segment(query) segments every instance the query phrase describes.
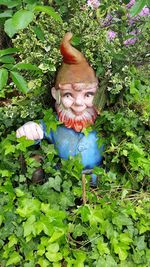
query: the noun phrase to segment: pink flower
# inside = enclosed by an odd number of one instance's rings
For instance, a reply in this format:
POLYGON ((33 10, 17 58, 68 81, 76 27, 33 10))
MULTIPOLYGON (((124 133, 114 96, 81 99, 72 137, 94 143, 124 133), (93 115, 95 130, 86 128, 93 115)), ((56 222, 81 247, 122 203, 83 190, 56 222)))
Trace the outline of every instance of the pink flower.
POLYGON ((125 46, 136 44, 134 43, 138 40, 137 39, 135 36, 134 38, 130 38, 124 41, 124 45, 127 45, 125 46))
POLYGON ((128 9, 132 7, 135 2, 135 0, 130 0, 130 1, 126 6, 128 9))
POLYGON ((144 7, 138 15, 141 17, 142 16, 146 16, 150 15, 150 9, 148 7, 144 7))
POLYGON ((108 37, 110 41, 114 39, 116 36, 116 32, 112 31, 108 31, 108 37))
POLYGON ((87 5, 93 9, 97 9, 99 7, 100 3, 98 0, 88 0, 87 3, 87 5))

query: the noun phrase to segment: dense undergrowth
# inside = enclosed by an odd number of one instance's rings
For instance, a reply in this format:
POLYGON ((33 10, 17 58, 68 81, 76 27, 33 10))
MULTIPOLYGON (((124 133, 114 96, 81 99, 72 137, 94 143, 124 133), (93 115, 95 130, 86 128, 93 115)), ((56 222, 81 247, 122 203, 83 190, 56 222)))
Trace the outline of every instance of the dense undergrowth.
POLYGON ((1 137, 0 152, 0 207, 0 266, 43 267, 51 266, 58 267, 116 267, 150 267, 150 261, 150 201, 149 184, 150 170, 149 141, 150 143, 149 128, 150 97, 149 90, 149 55, 148 51, 150 22, 147 16, 143 15, 130 17, 126 5, 130 1, 122 1, 122 5, 116 1, 101 1, 99 7, 92 9, 85 0, 74 1, 70 0, 60 1, 43 1, 30 0, 22 1, 0 1, 2 9, 0 19, 1 23, 10 38, 3 34, 4 39, 1 45, 0 56, 1 101, 0 114, 0 133, 1 137), (48 127, 57 128, 53 101, 50 95, 50 89, 54 84, 56 72, 61 63, 59 47, 60 41, 66 31, 72 31, 74 35, 73 45, 82 51, 97 73, 100 82, 99 99, 96 103, 99 109, 103 106, 94 126, 99 136, 99 143, 103 142, 105 146, 103 166, 94 168, 93 172, 99 176, 97 188, 90 187, 90 177, 86 175, 86 204, 83 205, 82 192, 82 180, 81 176, 82 166, 78 157, 67 160, 60 160, 53 145, 43 140, 40 145, 35 145, 24 138, 16 139, 15 134, 16 129, 24 123, 30 120, 36 121, 43 118, 48 127), (35 4, 40 5, 51 6, 58 12, 62 19, 57 19, 46 12, 41 12, 34 16, 28 25, 19 29, 11 36, 6 20, 21 9, 32 10, 35 4), (44 180, 39 183, 33 180, 32 173, 42 166, 45 174, 44 180), (33 158, 35 154, 42 155, 42 161, 38 162, 33 158), (7 50, 8 46, 17 50, 7 50), (3 12, 7 12, 7 16, 2 16, 3 12))

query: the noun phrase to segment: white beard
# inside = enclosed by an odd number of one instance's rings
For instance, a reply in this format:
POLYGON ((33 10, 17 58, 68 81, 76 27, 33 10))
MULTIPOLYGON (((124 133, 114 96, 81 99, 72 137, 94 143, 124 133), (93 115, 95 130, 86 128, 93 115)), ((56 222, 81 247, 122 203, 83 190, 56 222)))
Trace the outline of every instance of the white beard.
POLYGON ((56 109, 58 116, 60 122, 64 123, 64 124, 67 128, 71 128, 75 130, 77 132, 81 132, 83 129, 84 128, 88 127, 93 124, 97 116, 97 113, 94 107, 90 108, 86 108, 82 115, 76 115, 70 110, 72 109, 65 109, 63 105, 62 104, 58 105, 56 103, 56 109))

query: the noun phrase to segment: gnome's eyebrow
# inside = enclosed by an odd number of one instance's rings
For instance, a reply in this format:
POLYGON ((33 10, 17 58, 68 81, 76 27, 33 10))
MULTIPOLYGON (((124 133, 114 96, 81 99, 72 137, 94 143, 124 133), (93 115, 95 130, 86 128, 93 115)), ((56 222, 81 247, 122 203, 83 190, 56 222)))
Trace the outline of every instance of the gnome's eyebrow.
POLYGON ((94 95, 96 93, 94 92, 89 90, 85 92, 85 94, 89 94, 94 95))
POLYGON ((72 84, 59 84, 59 89, 65 90, 69 90, 72 89, 72 84))

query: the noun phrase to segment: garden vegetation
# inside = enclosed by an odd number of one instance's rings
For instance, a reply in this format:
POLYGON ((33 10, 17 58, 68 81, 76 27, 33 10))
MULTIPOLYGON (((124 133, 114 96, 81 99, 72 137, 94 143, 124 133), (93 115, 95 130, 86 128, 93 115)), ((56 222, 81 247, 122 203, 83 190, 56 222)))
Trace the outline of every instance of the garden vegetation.
MULTIPOLYGON (((150 267, 150 196, 149 189, 150 163, 149 144, 150 140, 149 129, 150 99, 149 81, 150 59, 149 47, 150 37, 150 0, 140 0, 136 1, 78 0, 0 0, 0 134, 1 138, 0 153, 0 266, 21 267, 150 267), (86 175, 85 191, 86 195, 86 201, 82 199, 82 165, 78 156, 67 160, 60 160, 54 146, 43 140, 40 145, 34 145, 34 142, 24 138, 16 139, 15 130, 27 121, 43 119, 48 129, 57 127, 53 101, 51 97, 50 90, 54 84, 56 72, 61 63, 59 45, 62 38, 67 31, 71 31, 73 35, 72 45, 82 52, 95 70, 99 79, 99 88, 95 101, 100 113, 93 128, 97 130, 99 136, 105 147, 102 167, 95 167, 93 171, 98 177, 98 183, 96 188, 90 187, 90 176, 86 175), (37 169, 43 170, 45 177, 40 182, 33 179, 33 174, 37 169), (37 161, 33 155, 42 155, 42 160, 37 161)), ((86 128, 85 135, 90 130, 86 128)))

